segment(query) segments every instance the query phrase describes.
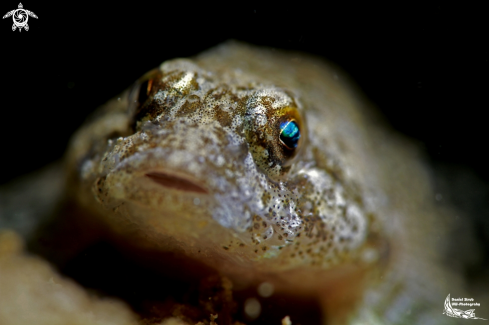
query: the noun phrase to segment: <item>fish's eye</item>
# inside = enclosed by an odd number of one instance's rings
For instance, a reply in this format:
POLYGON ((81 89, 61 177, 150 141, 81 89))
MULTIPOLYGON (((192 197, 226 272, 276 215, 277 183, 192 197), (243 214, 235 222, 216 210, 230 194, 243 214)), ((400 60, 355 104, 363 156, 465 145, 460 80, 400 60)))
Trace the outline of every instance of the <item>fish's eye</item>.
POLYGON ((285 146, 288 150, 294 150, 298 145, 301 135, 299 127, 295 120, 291 120, 280 123, 280 136, 279 136, 281 144, 285 146))
POLYGON ((249 99, 247 103, 247 109, 245 117, 245 132, 249 145, 249 149, 253 157, 256 166, 274 180, 278 180, 290 170, 302 152, 307 139, 306 125, 303 117, 300 112, 302 106, 290 91, 277 88, 263 88, 256 91, 249 99))
POLYGON ((137 106, 142 105, 148 100, 155 85, 155 81, 161 78, 161 73, 158 69, 154 69, 146 74, 137 81, 133 86, 129 94, 129 100, 131 104, 137 106))
POLYGON ((146 80, 142 83, 141 84, 139 88, 137 101, 139 105, 145 103, 148 98, 152 88, 153 84, 153 79, 148 79, 150 80, 146 80))
POLYGON ((151 106, 152 99, 161 85, 162 72, 158 69, 154 69, 143 76, 134 83, 128 94, 128 112, 133 118, 131 124, 133 128, 136 128, 138 121, 141 121, 153 111, 154 111, 154 107, 151 106))

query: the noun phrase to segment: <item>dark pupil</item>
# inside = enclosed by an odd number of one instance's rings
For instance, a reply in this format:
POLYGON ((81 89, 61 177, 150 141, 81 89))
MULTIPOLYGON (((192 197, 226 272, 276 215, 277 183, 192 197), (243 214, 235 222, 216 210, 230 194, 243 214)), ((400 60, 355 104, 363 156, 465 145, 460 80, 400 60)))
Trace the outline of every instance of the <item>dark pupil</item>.
POLYGON ((138 103, 141 104, 145 103, 148 98, 149 93, 151 90, 153 81, 154 80, 150 79, 143 82, 140 87, 138 97, 138 103))
POLYGON ((288 121, 290 122, 285 122, 281 123, 280 127, 281 127, 280 139, 285 146, 291 149, 296 148, 298 144, 298 142, 300 138, 300 131, 298 126, 296 122, 294 121, 288 121))

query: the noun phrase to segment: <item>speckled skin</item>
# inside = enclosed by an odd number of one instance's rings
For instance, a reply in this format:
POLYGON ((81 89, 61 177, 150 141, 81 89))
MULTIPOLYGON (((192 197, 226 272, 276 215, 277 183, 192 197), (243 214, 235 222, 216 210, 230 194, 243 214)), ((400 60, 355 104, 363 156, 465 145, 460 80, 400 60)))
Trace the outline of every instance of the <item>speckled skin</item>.
POLYGON ((444 228, 437 223, 426 172, 417 161, 417 152, 408 142, 380 128, 359 97, 345 85, 346 78, 334 68, 315 58, 228 42, 191 59, 169 60, 142 78, 131 88, 102 107, 75 135, 67 155, 71 195, 83 206, 102 218, 118 233, 130 240, 143 237, 144 244, 166 251, 175 251, 205 263, 237 282, 253 285, 265 280, 273 283, 277 291, 316 296, 323 302, 325 318, 330 323, 407 323, 421 322, 424 316, 442 324, 450 321, 437 310, 431 315, 432 303, 442 305, 446 293, 443 288, 450 277, 436 266, 437 251, 444 228), (302 133, 296 150, 285 147, 280 140, 280 122, 295 120, 302 133), (428 234, 427 229, 436 229, 436 234, 428 234))

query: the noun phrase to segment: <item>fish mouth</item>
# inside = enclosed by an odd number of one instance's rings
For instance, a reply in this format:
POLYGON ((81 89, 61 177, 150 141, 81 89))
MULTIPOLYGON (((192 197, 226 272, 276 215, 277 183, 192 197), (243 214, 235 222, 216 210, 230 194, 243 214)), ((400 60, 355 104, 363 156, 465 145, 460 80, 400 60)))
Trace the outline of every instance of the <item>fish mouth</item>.
POLYGON ((209 191, 204 187, 193 180, 191 180, 183 176, 159 171, 153 171, 145 174, 145 176, 152 180, 154 182, 166 188, 185 192, 189 192, 201 194, 209 194, 209 191))

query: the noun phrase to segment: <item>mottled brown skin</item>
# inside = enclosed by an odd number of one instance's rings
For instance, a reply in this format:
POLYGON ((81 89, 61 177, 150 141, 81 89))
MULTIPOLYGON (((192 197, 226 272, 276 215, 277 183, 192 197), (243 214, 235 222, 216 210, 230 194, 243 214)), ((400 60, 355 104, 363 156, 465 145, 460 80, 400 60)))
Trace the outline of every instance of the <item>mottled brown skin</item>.
MULTIPOLYGON (((329 323, 353 322, 357 319, 390 323, 418 322, 420 315, 431 315, 433 303, 443 303, 443 289, 449 276, 439 271, 436 262, 438 240, 427 234, 427 227, 441 227, 436 220, 436 212, 429 201, 430 191, 427 174, 415 158, 416 151, 403 140, 379 128, 358 97, 345 86, 344 77, 333 67, 313 58, 229 42, 191 59, 177 59, 165 62, 157 69, 142 77, 133 87, 105 105, 74 135, 67 157, 71 195, 81 206, 106 222, 114 232, 130 243, 164 251, 174 251, 210 266, 236 283, 252 286, 264 281, 272 282, 277 292, 316 297, 323 303, 325 318, 329 323), (282 122, 294 120, 302 133, 297 148, 288 148, 280 139, 282 122), (429 286, 429 294, 418 295, 429 286), (417 311, 406 316, 406 309, 417 311)), ((437 317, 442 323, 450 320, 437 317)))

